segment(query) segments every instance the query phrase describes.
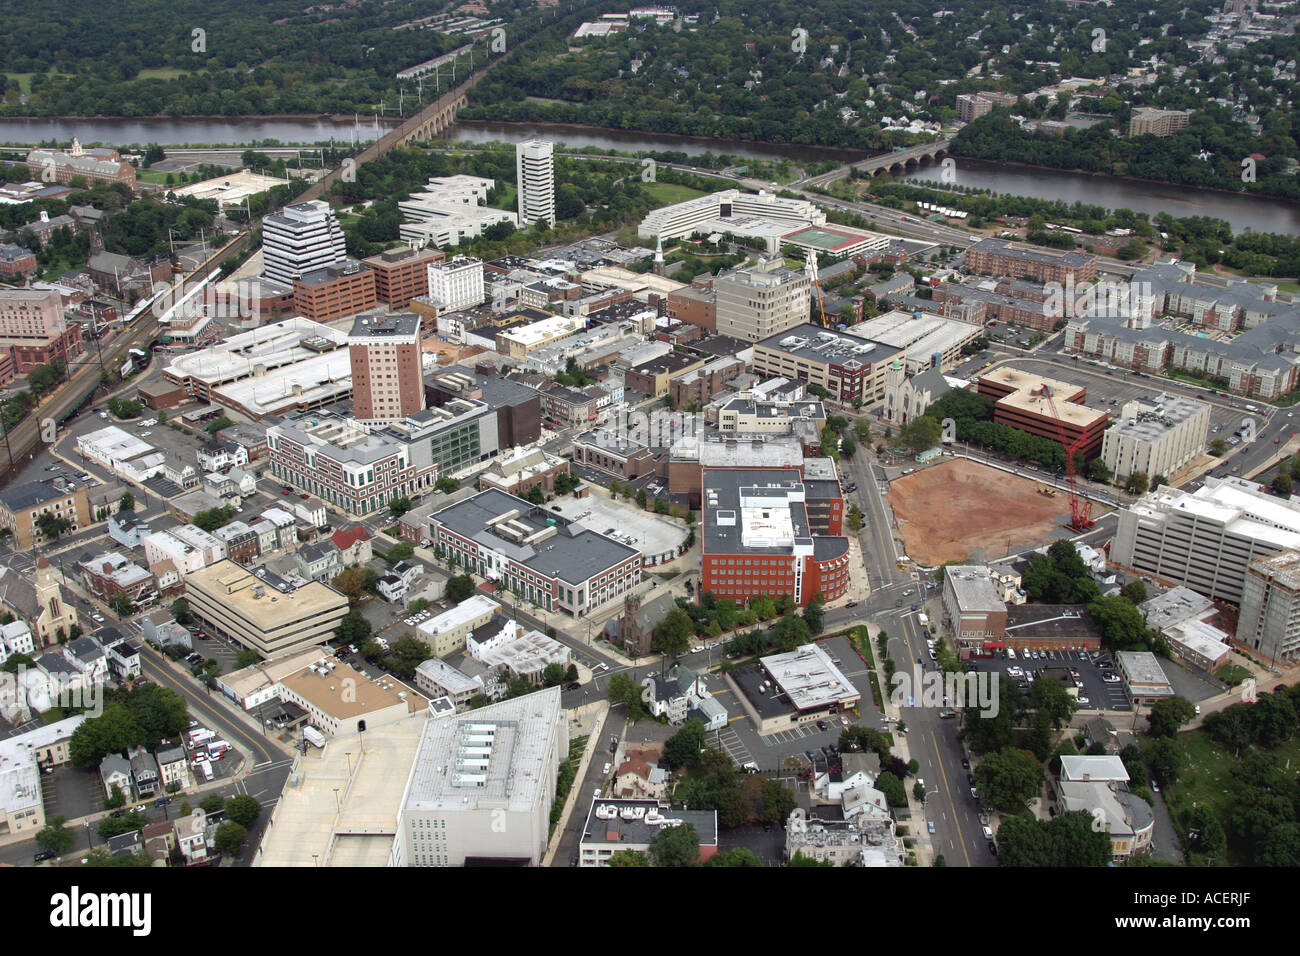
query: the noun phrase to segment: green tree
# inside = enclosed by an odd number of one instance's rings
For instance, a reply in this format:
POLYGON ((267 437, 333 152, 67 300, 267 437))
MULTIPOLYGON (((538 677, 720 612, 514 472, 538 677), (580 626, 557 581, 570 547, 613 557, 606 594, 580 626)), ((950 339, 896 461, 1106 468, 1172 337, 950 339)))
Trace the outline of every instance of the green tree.
POLYGON ((1160 738, 1164 737, 1169 738, 1175 737, 1181 727, 1192 719, 1195 715, 1194 705, 1180 695, 1158 701, 1152 705, 1148 716, 1149 732, 1154 737, 1160 738))
POLYGON ((1043 714, 1050 718, 1051 725, 1058 729, 1073 715, 1077 705, 1075 699, 1066 692, 1064 684, 1060 680, 1046 679, 1044 680, 1035 680, 1030 692, 1029 705, 1038 713, 1043 714))
POLYGON ((564 679, 564 666, 558 663, 550 663, 544 668, 542 678, 544 687, 551 687, 556 686, 562 683, 564 679))
POLYGON ((762 861, 753 851, 745 847, 737 847, 729 851, 715 854, 706 865, 711 866, 734 867, 763 867, 762 861))
POLYGON ((1102 636, 1103 641, 1108 648, 1115 651, 1131 649, 1144 645, 1147 634, 1145 620, 1133 604, 1120 594, 1109 597, 1099 597, 1087 606, 1088 614, 1102 636))
POLYGON ((893 442, 895 447, 907 448, 917 452, 924 451, 939 444, 942 437, 942 427, 939 421, 926 415, 917 417, 900 428, 897 438, 893 442))
POLYGON ((611 854, 607 862, 608 867, 647 867, 651 865, 646 854, 641 852, 630 850, 618 850, 611 854))
POLYGON ((761 809, 760 818, 763 822, 768 823, 778 824, 788 819, 797 805, 794 795, 778 780, 765 779, 762 784, 760 792, 761 809))
POLYGON ((238 823, 232 820, 220 824, 216 829, 214 839, 214 846, 222 855, 237 856, 242 848, 247 834, 246 828, 238 823))
POLYGON ((66 817, 62 815, 57 815, 47 819, 45 827, 37 833, 35 840, 43 850, 62 857, 72 846, 75 838, 74 830, 66 826, 66 817))
POLYGON ((679 607, 672 607, 655 629, 651 649, 675 660, 690 649, 690 642, 695 633, 695 626, 689 614, 679 607))
POLYGON ((1111 479, 1109 469, 1101 458, 1096 458, 1089 462, 1087 470, 1088 478, 1094 481, 1101 482, 1107 482, 1111 479))
POLYGON ((675 770, 691 766, 697 763, 701 752, 704 748, 706 733, 704 724, 697 719, 690 719, 665 744, 661 762, 666 769, 675 770))
POLYGON ((1124 487, 1126 492, 1136 495, 1141 495, 1146 493, 1149 487, 1149 479, 1147 473, 1140 471, 1136 471, 1127 476, 1124 487))
POLYGON ((234 518, 235 512, 234 508, 227 506, 197 512, 192 519, 192 523, 201 529, 210 533, 225 526, 234 518))
POLYGON ((906 790, 902 780, 892 772, 886 771, 880 774, 876 782, 876 787, 886 798, 888 804, 892 807, 901 807, 907 805, 906 790))
POLYGON ((1226 452, 1229 446, 1226 440, 1222 438, 1216 438, 1210 441, 1209 447, 1210 453, 1216 457, 1222 457, 1226 452))
POLYGON ((658 867, 685 867, 695 865, 699 858, 699 836, 692 823, 685 823, 677 826, 661 828, 651 841, 648 849, 651 865, 658 867))
POLYGON ((237 656, 235 664, 237 669, 241 669, 255 665, 260 662, 261 656, 256 651, 249 649, 241 650, 237 656))
POLYGON ((612 675, 607 686, 607 696, 612 704, 624 704, 627 709, 629 723, 635 723, 647 715, 641 697, 642 689, 626 672, 612 675))
POLYGON ((50 542, 56 541, 60 535, 72 527, 72 521, 49 513, 42 513, 37 518, 35 523, 41 535, 50 542))
POLYGON ((830 860, 817 860, 811 857, 805 857, 801 851, 797 851, 788 864, 791 867, 834 867, 834 863, 830 860))
POLYGON ((1293 492, 1294 483, 1291 475, 1286 473, 1278 473, 1272 480, 1271 484, 1272 490, 1281 495, 1289 495, 1293 492))
POLYGON ((450 578, 447 583, 446 594, 447 599, 455 604, 459 604, 474 594, 475 588, 473 580, 467 573, 450 578))
POLYGON ((408 541, 401 541, 391 547, 384 556, 385 560, 392 564, 408 559, 414 555, 414 545, 408 541))
POLYGON ((857 504, 853 504, 850 509, 848 519, 849 528, 855 534, 859 533, 862 529, 864 525, 864 517, 862 512, 857 504))
POLYGON ((986 756, 975 771, 976 785, 984 800, 999 810, 1010 813, 1018 813, 1024 810, 1029 801, 1038 795, 1043 779, 1043 766, 1035 756, 1027 751, 1008 747, 986 756))
POLYGON ((1141 604, 1148 600, 1148 592, 1145 583, 1138 578, 1125 584, 1121 590, 1121 595, 1132 604, 1136 606, 1141 604))
POLYGON ((252 825, 258 818, 262 811, 261 805, 256 798, 246 795, 237 795, 226 800, 225 809, 230 820, 246 828, 252 825))
POLYGON ((773 628, 771 632, 773 643, 783 651, 790 651, 799 646, 810 642, 812 638, 811 630, 803 618, 796 614, 791 613, 782 617, 773 628))
POLYGON ((187 626, 193 623, 193 617, 190 612, 187 600, 183 598, 179 598, 170 605, 170 610, 176 622, 183 626, 187 626))
MULTIPOLYGON (((404 496, 392 499, 389 503, 389 514, 393 520, 397 520, 410 510, 412 503, 409 497, 404 496)), ((440 478, 434 486, 440 490, 443 481, 451 481, 454 491, 456 483, 452 479, 440 478)))

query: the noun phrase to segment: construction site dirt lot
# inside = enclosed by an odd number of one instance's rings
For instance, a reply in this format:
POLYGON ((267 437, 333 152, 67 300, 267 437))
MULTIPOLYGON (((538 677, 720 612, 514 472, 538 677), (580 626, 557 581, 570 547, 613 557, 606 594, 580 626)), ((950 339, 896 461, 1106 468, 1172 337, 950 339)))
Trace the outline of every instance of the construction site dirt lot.
POLYGON ((983 464, 955 458, 892 481, 888 498, 908 555, 924 566, 934 566, 951 561, 988 561, 1027 547, 1039 547, 1068 532, 1069 502, 1067 493, 1058 490, 1054 497, 1041 493, 1037 482, 1015 476, 983 464))

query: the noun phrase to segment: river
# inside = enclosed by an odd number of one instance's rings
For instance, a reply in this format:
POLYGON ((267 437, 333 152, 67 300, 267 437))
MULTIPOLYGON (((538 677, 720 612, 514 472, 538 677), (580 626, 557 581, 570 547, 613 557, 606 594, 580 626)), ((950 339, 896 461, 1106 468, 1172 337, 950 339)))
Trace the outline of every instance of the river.
MULTIPOLYGON (((1236 232, 1249 228, 1259 232, 1300 233, 1300 205, 1256 197, 1040 168, 1006 166, 957 158, 956 182, 998 192, 1131 209, 1154 215, 1163 211, 1177 217, 1201 215, 1226 220, 1236 232)), ((371 142, 397 122, 372 118, 358 123, 344 118, 314 117, 241 117, 52 119, 48 118, 0 117, 0 143, 31 144, 52 140, 67 142, 75 135, 84 143, 145 144, 152 142, 174 146, 233 145, 274 140, 284 144, 358 141, 371 142)), ((625 151, 676 150, 693 156, 709 152, 753 159, 823 160, 850 161, 865 154, 849 150, 718 140, 580 126, 464 122, 451 127, 448 139, 465 142, 516 142, 538 136, 560 141, 574 149, 588 146, 625 151)), ((903 178, 916 181, 937 181, 942 171, 937 165, 910 170, 903 178)))
MULTIPOLYGON (((987 189, 997 193, 1099 205, 1112 209, 1127 208, 1154 216, 1163 211, 1175 217, 1207 216, 1228 221, 1236 233, 1248 228, 1255 231, 1288 234, 1300 233, 1300 205, 1269 198, 1234 194, 1173 185, 1033 167, 1010 166, 955 157, 955 184, 987 189)), ((924 181, 939 182, 944 170, 938 164, 910 170, 903 178, 919 184, 924 181)))

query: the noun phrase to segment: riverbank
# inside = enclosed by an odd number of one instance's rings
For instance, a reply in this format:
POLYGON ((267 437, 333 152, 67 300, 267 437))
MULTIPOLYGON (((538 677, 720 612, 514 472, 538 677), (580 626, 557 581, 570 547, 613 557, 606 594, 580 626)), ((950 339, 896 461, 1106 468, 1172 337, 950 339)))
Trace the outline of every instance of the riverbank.
POLYGON ((1254 193, 1248 190, 1225 189, 1221 186, 1202 186, 1181 182, 1168 182, 1163 179, 1149 179, 1138 176, 1122 176, 1118 173, 1103 173, 1093 169, 1063 169, 1058 166, 1045 166, 1032 163, 1020 163, 1016 160, 992 160, 982 159, 978 156, 964 156, 954 151, 952 159, 964 159, 993 169, 1004 166, 1036 173, 1068 173, 1072 176, 1087 176, 1088 178, 1137 183, 1142 186, 1163 186, 1167 189, 1193 190, 1197 193, 1214 193, 1227 196, 1238 196, 1245 199, 1267 199, 1271 202, 1281 202, 1300 209, 1300 201, 1287 196, 1281 196, 1270 193, 1254 193))

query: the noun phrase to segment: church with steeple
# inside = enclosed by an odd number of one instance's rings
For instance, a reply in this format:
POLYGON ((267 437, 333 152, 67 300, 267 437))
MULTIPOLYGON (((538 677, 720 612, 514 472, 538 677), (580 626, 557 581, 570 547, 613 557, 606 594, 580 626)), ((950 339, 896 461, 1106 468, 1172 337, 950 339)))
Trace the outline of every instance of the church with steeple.
POLYGON ((58 580, 59 574, 44 555, 37 553, 34 581, 8 567, 0 566, 0 606, 14 617, 27 623, 38 648, 58 644, 61 637, 66 639, 74 625, 78 624, 78 617, 69 592, 58 580))
POLYGON ((904 425, 923 414, 928 406, 952 388, 938 368, 931 368, 914 376, 907 376, 904 363, 896 356, 886 370, 883 416, 883 421, 896 426, 904 425))

